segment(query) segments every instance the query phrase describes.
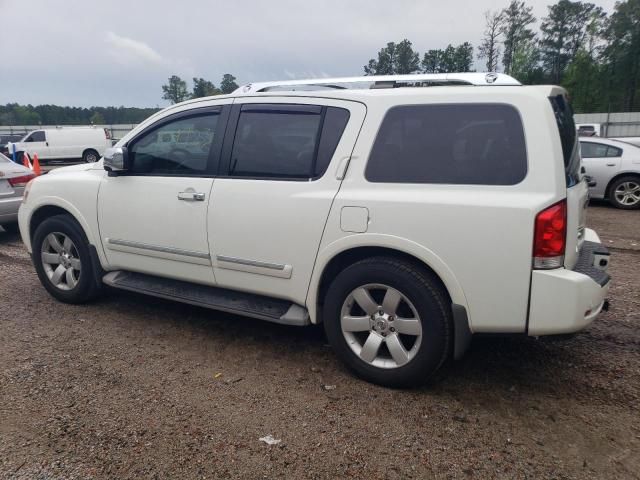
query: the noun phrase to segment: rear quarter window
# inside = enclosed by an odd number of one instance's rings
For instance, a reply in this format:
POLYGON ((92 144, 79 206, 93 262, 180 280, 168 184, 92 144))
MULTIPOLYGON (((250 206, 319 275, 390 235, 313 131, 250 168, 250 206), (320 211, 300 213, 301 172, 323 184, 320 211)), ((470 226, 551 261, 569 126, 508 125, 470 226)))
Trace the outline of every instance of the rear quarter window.
POLYGON ((561 95, 549 97, 550 104, 553 110, 562 147, 564 167, 567 187, 573 186, 580 182, 580 155, 578 146, 577 137, 572 108, 565 96, 561 95))
POLYGON ((514 107, 503 104, 447 104, 443 105, 417 105, 393 107, 385 115, 373 147, 365 172, 366 179, 371 182, 434 184, 513 185, 523 180, 527 171, 527 160, 524 133, 519 113, 514 107))

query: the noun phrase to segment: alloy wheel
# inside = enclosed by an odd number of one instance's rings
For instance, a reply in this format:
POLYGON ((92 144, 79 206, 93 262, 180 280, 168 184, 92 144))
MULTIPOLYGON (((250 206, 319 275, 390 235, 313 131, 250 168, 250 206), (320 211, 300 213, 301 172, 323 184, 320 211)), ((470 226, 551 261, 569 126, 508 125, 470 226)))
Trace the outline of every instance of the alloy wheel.
POLYGON ((626 181, 617 186, 614 193, 616 199, 621 205, 630 206, 634 206, 640 202, 640 184, 633 181, 626 181))
POLYGON ((57 288, 64 290, 71 290, 76 287, 79 281, 81 273, 81 262, 77 248, 69 236, 63 233, 58 232, 54 232, 47 235, 42 243, 41 254, 41 259, 44 270, 51 283, 57 288))
POLYGON ((344 337, 351 350, 363 361, 375 367, 388 369, 397 368, 407 364, 414 358, 420 348, 422 337, 422 323, 416 309, 408 298, 398 290, 387 285, 379 284, 366 284, 355 289, 346 297, 341 310, 341 329, 344 337))

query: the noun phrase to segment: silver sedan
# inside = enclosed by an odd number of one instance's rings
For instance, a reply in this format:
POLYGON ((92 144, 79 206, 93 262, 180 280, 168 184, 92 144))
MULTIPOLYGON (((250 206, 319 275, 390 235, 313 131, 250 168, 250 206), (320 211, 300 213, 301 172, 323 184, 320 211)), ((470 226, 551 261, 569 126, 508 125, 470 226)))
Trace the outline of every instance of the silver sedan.
POLYGON ((18 231, 17 219, 19 206, 21 205, 25 184, 36 176, 31 170, 19 164, 13 162, 8 158, 0 153, 0 225, 5 231, 14 232, 18 231))
POLYGON ((580 143, 582 162, 585 172, 588 177, 591 198, 602 199, 608 199, 613 206, 623 209, 640 209, 640 147, 632 144, 617 140, 611 140, 598 137, 581 137, 580 143))

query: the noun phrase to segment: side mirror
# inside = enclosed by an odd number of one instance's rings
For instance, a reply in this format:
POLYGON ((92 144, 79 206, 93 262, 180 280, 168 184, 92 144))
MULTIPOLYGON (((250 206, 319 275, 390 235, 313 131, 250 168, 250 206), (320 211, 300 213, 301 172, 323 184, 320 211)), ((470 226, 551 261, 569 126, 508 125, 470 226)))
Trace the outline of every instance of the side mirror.
POLYGON ((112 147, 105 150, 103 165, 104 169, 112 174, 116 174, 127 171, 130 169, 128 152, 126 147, 112 147))

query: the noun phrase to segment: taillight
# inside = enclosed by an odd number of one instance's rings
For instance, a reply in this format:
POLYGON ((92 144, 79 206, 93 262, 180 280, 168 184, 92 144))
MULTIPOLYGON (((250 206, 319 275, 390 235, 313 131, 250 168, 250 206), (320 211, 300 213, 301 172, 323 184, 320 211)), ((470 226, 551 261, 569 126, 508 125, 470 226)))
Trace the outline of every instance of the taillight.
POLYGON ((566 245, 567 217, 567 204, 565 199, 553 205, 538 213, 535 220, 535 227, 533 251, 533 267, 536 269, 548 269, 561 267, 564 262, 564 256, 566 245))
POLYGON ((109 140, 111 139, 111 135, 108 129, 106 128, 102 129, 104 130, 106 139, 109 140))
POLYGON ((31 180, 37 176, 33 174, 27 174, 29 175, 20 176, 7 179, 9 183, 12 187, 23 187, 31 180))

